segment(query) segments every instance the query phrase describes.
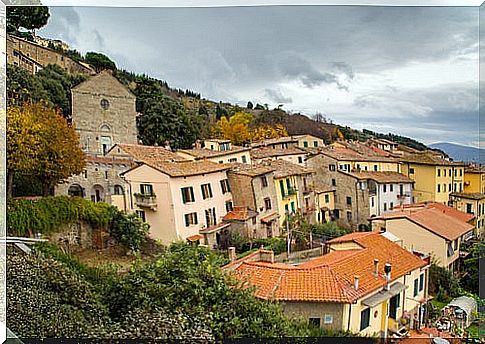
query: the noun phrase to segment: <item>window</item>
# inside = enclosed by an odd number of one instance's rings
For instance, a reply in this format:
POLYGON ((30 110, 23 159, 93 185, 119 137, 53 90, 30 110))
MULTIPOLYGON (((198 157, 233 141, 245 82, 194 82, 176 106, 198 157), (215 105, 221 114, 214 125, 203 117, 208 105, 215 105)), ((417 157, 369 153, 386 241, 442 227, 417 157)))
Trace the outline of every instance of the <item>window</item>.
POLYGON ((339 219, 340 217, 340 213, 338 209, 335 209, 333 212, 335 219, 339 219))
MULTIPOLYGON (((223 194, 230 192, 230 188, 229 184, 228 179, 222 179, 224 180, 220 180, 220 182, 222 193, 223 194)), ((209 184, 204 184, 207 185, 211 185, 209 184)))
POLYGON ((195 200, 194 194, 193 187, 183 187, 185 188, 181 188, 182 198, 183 203, 185 204, 190 202, 194 202, 195 200))
POLYGON ((459 173, 459 174, 461 178, 463 174, 463 170, 461 169, 460 168, 459 173))
POLYGON ((393 192, 393 184, 390 184, 389 188, 390 192, 393 192))
POLYGON ((240 158, 242 159, 242 163, 246 164, 247 163, 247 159, 246 155, 244 155, 240 158))
POLYGON ((450 182, 448 189, 448 190, 450 193, 452 189, 452 185, 450 182))
POLYGON ((145 211, 141 210, 136 210, 136 215, 140 218, 141 218, 143 222, 147 222, 146 221, 145 211))
POLYGON ((461 181, 459 184, 459 192, 462 192, 463 191, 463 187, 461 181))
POLYGON ((140 184, 140 193, 144 195, 153 195, 153 186, 150 184, 140 184))
POLYGON ((318 141, 313 141, 313 145, 314 147, 318 147, 318 141))
POLYGON ((237 162, 237 158, 232 158, 228 160, 229 163, 233 162, 237 162))
POLYGON ((314 326, 319 327, 320 327, 320 323, 321 319, 319 318, 309 318, 309 323, 314 326))
POLYGON ((300 164, 303 163, 303 159, 300 155, 298 158, 298 161, 300 164))
POLYGON ((421 273, 421 274, 419 278, 419 291, 421 292, 424 288, 424 273, 421 273))
POLYGON ((390 299, 389 312, 389 317, 393 319, 396 319, 397 313, 397 309, 399 308, 400 302, 400 294, 397 294, 390 299))
POLYGON ((282 197, 285 197, 285 191, 284 184, 283 180, 281 180, 279 181, 280 187, 280 189, 282 197))
POLYGON ((210 183, 206 183, 208 184, 202 184, 201 187, 203 199, 212 198, 213 196, 210 183))
POLYGON ((87 170, 84 170, 83 173, 84 178, 87 178, 87 170))
POLYGON ((329 203, 329 195, 327 194, 325 194, 324 199, 325 199, 325 203, 329 203))
POLYGON ((384 211, 387 211, 387 203, 384 202, 383 207, 384 211))
POLYGON ((266 176, 262 176, 261 179, 262 187, 267 187, 268 185, 267 177, 266 176))
POLYGON ((438 193, 441 192, 441 186, 439 183, 437 186, 437 191, 438 193))
POLYGON ((414 168, 410 168, 409 170, 409 174, 414 174, 415 172, 414 173, 414 168))
POLYGON ((206 226, 207 228, 213 226, 217 224, 216 221, 216 213, 215 208, 213 208, 205 210, 206 224, 206 226))
POLYGON ((414 281, 414 289, 413 296, 415 297, 417 296, 419 291, 418 290, 418 285, 419 281, 417 277, 414 281))
POLYGON ((270 210, 271 208, 271 199, 269 198, 265 198, 264 200, 265 208, 266 210, 270 210))
POLYGON ((347 211, 347 219, 349 222, 352 221, 352 212, 351 211, 347 211))
POLYGON ((454 170, 454 176, 457 177, 457 170, 454 170))
POLYGON ((295 202, 291 202, 291 209, 292 213, 295 213, 296 210, 295 206, 295 202))
POLYGON ((324 324, 332 324, 333 322, 333 315, 331 314, 325 314, 324 317, 324 324))
POLYGON ((466 205, 466 212, 470 214, 474 213, 472 211, 472 204, 468 203, 466 205))
POLYGON ((109 108, 109 104, 110 105, 108 100, 107 99, 103 99, 100 101, 100 105, 103 110, 107 110, 109 108))
POLYGON ((336 186, 336 180, 334 179, 332 179, 332 186, 336 186))
POLYGON ((452 169, 449 169, 449 175, 451 178, 452 174, 452 169))
POLYGON ((370 308, 364 309, 366 310, 361 311, 360 330, 361 331, 369 327, 370 323, 370 308))
POLYGON ((233 210, 233 205, 232 201, 227 201, 225 202, 226 212, 229 212, 233 210))
POLYGON ((308 142, 306 141, 305 142, 304 140, 303 145, 306 149, 308 146, 308 142))
POLYGON ((454 251, 452 245, 452 243, 450 242, 448 243, 447 256, 450 257, 454 255, 454 251))
POLYGON ((383 192, 386 193, 387 191, 387 184, 383 184, 383 192))
POLYGON ((185 226, 188 227, 192 225, 194 225, 198 224, 197 215, 197 213, 195 212, 191 213, 189 213, 184 215, 185 221, 185 226))
POLYGON ((374 207, 375 205, 374 201, 374 197, 371 197, 371 207, 374 207))
POLYGON ((346 204, 350 206, 352 205, 352 198, 349 196, 347 196, 346 199, 346 204))
POLYGON ((335 164, 330 164, 329 167, 330 172, 331 171, 335 171, 336 169, 336 168, 335 164))
POLYGON ((440 177, 441 175, 441 169, 437 169, 437 176, 440 177))
POLYGON ((114 195, 123 195, 123 190, 122 186, 118 185, 115 185, 114 188, 114 195))
POLYGON ((106 170, 105 173, 105 179, 108 179, 108 170, 106 170))
POLYGON ((390 202, 390 204, 389 209, 392 210, 394 206, 393 202, 390 202))
POLYGON ((288 214, 289 212, 289 205, 287 204, 285 204, 285 214, 288 214))
POLYGON ((378 171, 378 165, 374 165, 374 171, 378 171))
POLYGON ((458 248, 458 239, 455 239, 454 242, 454 250, 456 251, 458 248))

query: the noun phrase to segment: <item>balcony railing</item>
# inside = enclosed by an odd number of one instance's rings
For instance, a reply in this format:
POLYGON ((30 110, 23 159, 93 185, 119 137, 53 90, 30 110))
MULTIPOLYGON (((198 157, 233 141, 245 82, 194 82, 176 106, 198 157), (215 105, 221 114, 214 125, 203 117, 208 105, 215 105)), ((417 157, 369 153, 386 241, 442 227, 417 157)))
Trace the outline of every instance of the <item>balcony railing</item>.
POLYGON ((292 187, 291 187, 287 189, 282 193, 282 197, 288 197, 292 196, 296 194, 296 189, 295 189, 292 187))
POLYGON ((157 206, 156 195, 154 194, 134 194, 135 198, 135 202, 137 206, 147 208, 151 208, 149 209, 155 210, 157 206))

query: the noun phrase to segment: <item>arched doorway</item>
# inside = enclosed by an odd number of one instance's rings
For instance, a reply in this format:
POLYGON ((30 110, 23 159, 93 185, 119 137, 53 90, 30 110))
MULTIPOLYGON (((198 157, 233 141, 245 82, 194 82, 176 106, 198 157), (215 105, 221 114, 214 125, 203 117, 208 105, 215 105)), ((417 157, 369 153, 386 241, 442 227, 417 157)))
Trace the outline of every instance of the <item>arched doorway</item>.
POLYGON ((101 185, 97 184, 95 185, 94 185, 91 191, 91 199, 93 202, 97 202, 104 201, 104 189, 101 185))
POLYGON ((123 187, 120 185, 115 185, 114 188, 114 195, 123 195, 124 191, 123 193, 123 187))
POLYGON ((82 187, 78 184, 72 184, 68 189, 68 195, 70 196, 83 197, 83 191, 82 187))

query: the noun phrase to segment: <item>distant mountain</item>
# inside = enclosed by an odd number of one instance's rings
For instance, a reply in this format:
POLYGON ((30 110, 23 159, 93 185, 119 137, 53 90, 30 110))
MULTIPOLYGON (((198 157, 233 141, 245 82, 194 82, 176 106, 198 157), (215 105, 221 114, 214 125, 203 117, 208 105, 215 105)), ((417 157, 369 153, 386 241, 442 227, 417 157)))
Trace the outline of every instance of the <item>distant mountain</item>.
POLYGON ((449 155, 454 161, 475 162, 475 163, 479 162, 483 164, 485 163, 485 149, 481 149, 473 147, 460 145, 451 143, 442 142, 440 143, 429 144, 429 148, 439 149, 443 151, 449 155))

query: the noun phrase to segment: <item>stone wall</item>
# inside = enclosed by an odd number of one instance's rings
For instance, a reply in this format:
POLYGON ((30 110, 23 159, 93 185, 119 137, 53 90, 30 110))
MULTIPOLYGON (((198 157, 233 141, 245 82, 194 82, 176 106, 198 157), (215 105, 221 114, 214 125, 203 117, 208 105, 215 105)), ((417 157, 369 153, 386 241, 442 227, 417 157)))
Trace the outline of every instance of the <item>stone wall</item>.
POLYGON ((7 59, 9 63, 17 65, 25 69, 32 74, 35 74, 38 70, 37 65, 45 66, 49 64, 56 64, 65 70, 70 73, 75 73, 92 75, 94 72, 90 67, 85 66, 58 52, 35 43, 11 35, 7 35, 6 43, 7 51, 7 59), (36 62, 31 65, 25 63, 25 59, 29 59, 36 62))
POLYGON ((344 326, 343 322, 344 316, 343 312, 344 308, 344 304, 334 303, 310 302, 285 302, 282 304, 285 314, 291 318, 299 318, 308 322, 310 318, 320 318, 320 327, 330 330, 343 330, 344 326), (326 314, 332 316, 332 323, 326 325, 324 322, 326 314))
POLYGON ((103 228, 94 228, 88 223, 84 221, 77 222, 65 225, 62 231, 53 234, 49 236, 49 241, 61 247, 65 250, 69 252, 81 249, 102 249, 107 247, 111 242, 107 230, 103 228))

